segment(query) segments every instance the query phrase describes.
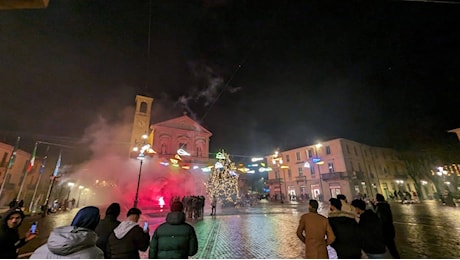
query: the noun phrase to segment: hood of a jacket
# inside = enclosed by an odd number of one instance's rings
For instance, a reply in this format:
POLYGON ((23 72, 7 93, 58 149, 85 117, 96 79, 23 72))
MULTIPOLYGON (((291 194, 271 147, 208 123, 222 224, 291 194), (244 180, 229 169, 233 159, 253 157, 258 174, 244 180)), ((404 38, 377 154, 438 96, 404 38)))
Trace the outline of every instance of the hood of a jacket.
POLYGON ((23 212, 20 208, 13 208, 9 210, 2 216, 2 225, 4 225, 4 227, 8 227, 7 222, 7 221, 11 215, 15 213, 19 213, 21 216, 21 222, 18 224, 17 229, 23 223, 25 216, 23 212))
POLYGON ((185 213, 181 212, 169 212, 166 218, 166 223, 173 225, 177 225, 182 224, 185 222, 185 213))
POLYGON ((47 246, 50 251, 54 254, 64 256, 72 254, 86 248, 91 247, 96 245, 97 238, 97 234, 93 231, 89 229, 85 228, 76 227, 70 226, 65 226, 56 228, 52 231, 48 239, 47 246))
POLYGON ((356 216, 352 213, 348 211, 332 211, 330 212, 329 212, 328 216, 329 218, 338 217, 346 217, 350 218, 355 219, 356 216))
POLYGON ((130 230, 136 226, 138 226, 138 223, 128 220, 124 221, 123 221, 114 229, 114 233, 115 235, 118 239, 122 239, 130 230))

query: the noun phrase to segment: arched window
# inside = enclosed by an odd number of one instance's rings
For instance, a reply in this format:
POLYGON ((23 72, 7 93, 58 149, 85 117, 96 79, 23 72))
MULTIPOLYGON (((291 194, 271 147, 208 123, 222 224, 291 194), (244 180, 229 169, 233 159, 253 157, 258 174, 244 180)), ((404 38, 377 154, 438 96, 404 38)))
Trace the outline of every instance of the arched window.
POLYGON ((140 110, 139 112, 143 113, 147 113, 147 103, 145 102, 141 102, 140 106, 140 110))

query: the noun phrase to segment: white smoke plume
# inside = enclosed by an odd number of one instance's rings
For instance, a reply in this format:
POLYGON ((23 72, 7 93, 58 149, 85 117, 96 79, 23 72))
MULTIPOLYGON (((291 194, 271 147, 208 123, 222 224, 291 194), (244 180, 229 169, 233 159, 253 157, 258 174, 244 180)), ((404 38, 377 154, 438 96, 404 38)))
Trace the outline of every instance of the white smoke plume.
POLYGON ((187 95, 183 95, 179 97, 177 103, 181 104, 192 116, 195 119, 197 119, 196 113, 192 110, 190 102, 195 102, 202 106, 208 108, 214 104, 220 97, 225 90, 232 94, 238 92, 242 87, 231 87, 230 85, 226 84, 224 79, 220 74, 216 73, 214 69, 208 65, 198 61, 193 62, 189 62, 189 68, 197 83, 192 88, 187 95))

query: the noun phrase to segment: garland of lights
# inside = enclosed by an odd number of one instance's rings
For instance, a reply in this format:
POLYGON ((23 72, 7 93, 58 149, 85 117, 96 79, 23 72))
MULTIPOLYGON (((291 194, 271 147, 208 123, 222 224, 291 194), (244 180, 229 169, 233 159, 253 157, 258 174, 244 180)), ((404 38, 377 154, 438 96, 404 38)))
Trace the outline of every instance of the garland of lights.
POLYGON ((210 201, 212 201, 214 197, 224 206, 234 206, 240 199, 238 184, 238 179, 239 175, 235 172, 236 168, 233 162, 230 160, 229 155, 222 150, 222 152, 217 153, 216 156, 217 161, 214 166, 212 171, 209 176, 207 183, 205 184, 207 193, 209 197, 210 201))

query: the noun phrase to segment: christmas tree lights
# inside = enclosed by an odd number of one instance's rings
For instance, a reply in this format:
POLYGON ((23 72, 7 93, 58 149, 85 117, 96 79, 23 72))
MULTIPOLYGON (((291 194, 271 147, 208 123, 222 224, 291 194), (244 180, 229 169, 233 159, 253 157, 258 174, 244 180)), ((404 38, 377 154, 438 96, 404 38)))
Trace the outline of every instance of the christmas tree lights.
POLYGON ((216 157, 217 161, 212 171, 209 176, 208 180, 206 184, 206 190, 210 200, 215 197, 223 206, 234 206, 240 199, 238 183, 238 178, 239 176, 236 172, 236 168, 233 162, 230 160, 229 155, 222 150, 222 152, 217 153, 216 157))

